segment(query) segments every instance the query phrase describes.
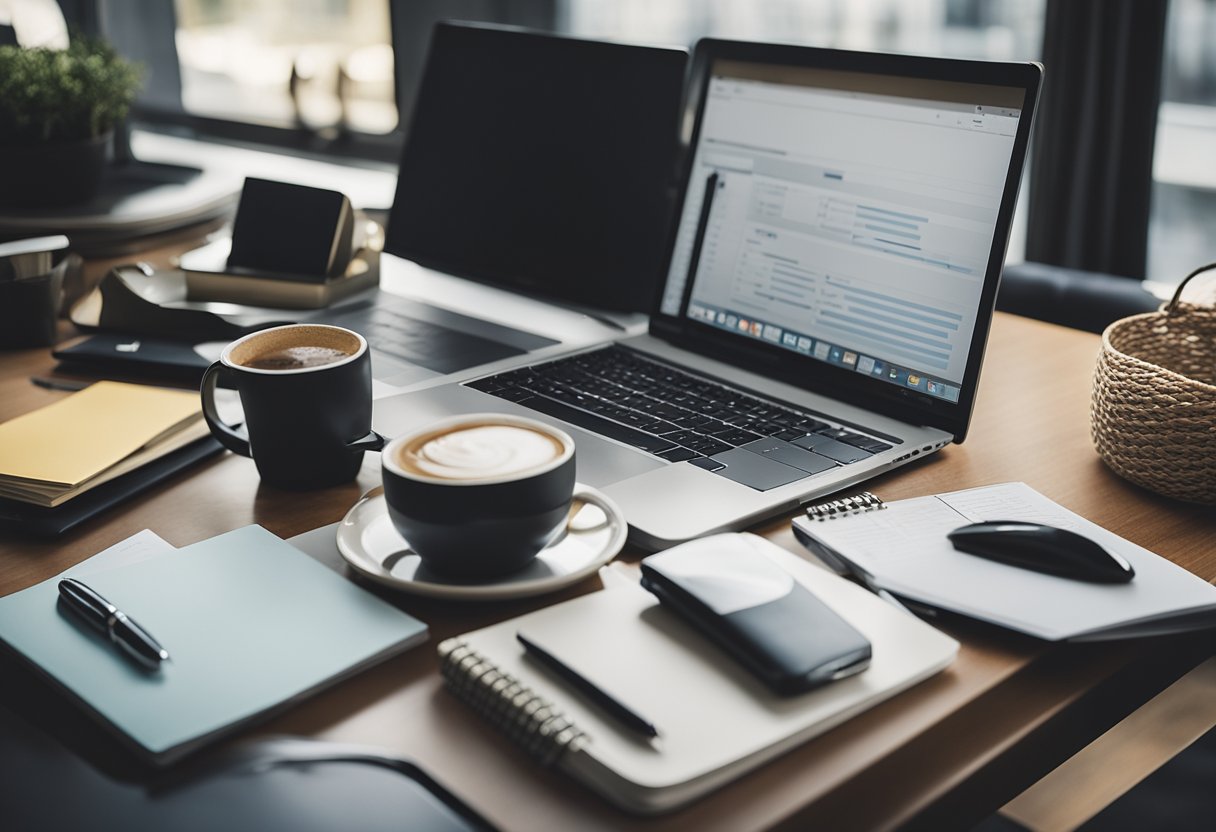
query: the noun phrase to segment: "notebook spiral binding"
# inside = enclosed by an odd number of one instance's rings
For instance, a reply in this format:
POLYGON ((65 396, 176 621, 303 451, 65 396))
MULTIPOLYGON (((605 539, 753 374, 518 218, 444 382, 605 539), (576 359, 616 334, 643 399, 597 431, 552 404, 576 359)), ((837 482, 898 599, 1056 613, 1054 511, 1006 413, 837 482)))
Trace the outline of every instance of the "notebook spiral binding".
POLYGON ((857 495, 806 507, 805 511, 808 518, 818 521, 823 521, 839 516, 877 510, 886 509, 884 501, 869 491, 857 495))
POLYGON ((509 674, 501 671, 459 638, 442 641, 438 646, 441 673, 450 691, 502 731, 514 742, 546 766, 553 765, 566 751, 578 751, 586 742, 586 735, 552 705, 509 674))

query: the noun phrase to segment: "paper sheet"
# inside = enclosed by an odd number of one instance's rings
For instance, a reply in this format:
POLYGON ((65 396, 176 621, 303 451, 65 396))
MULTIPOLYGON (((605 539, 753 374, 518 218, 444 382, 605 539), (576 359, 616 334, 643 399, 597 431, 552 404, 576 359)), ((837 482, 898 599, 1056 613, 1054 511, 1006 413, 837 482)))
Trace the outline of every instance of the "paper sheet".
MULTIPOLYGON (((1003 484, 891 502, 885 508, 819 522, 795 519, 800 528, 854 567, 871 576, 876 585, 905 598, 996 623, 1050 640, 1126 635, 1136 630, 1159 631, 1169 619, 1204 612, 1216 621, 1216 589, 1184 569, 1070 511, 1022 483, 1003 484), (946 536, 949 531, 969 523, 994 520, 1016 520, 1046 524, 1078 532, 1130 562, 1137 574, 1129 584, 1098 584, 1068 579, 1007 565, 954 550, 946 536)), ((1178 629, 1190 629, 1193 625, 1184 620, 1178 629)))
POLYGON ((173 546, 151 530, 145 529, 109 547, 66 570, 57 577, 82 577, 110 569, 134 563, 175 550, 173 546))
POLYGON ((98 474, 148 444, 201 416, 200 397, 196 391, 172 390, 142 385, 100 381, 83 390, 43 408, 0 424, 0 477, 56 483, 65 486, 74 486, 98 474))

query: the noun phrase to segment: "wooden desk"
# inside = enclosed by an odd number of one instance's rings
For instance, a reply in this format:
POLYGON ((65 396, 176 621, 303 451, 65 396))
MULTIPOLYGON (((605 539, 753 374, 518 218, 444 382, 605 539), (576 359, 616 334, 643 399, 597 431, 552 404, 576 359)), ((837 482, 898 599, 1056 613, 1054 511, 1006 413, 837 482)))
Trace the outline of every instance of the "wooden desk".
MULTIPOLYGON (((679 812, 652 819, 628 817, 559 774, 542 770, 440 688, 433 646, 441 639, 598 586, 594 578, 556 598, 475 606, 395 597, 394 602, 431 625, 432 642, 311 699, 256 730, 387 747, 412 759, 504 829, 667 829, 728 830, 770 828, 877 829, 909 824, 926 828, 963 828, 994 810, 1212 652, 1210 637, 1116 644, 1048 647, 1029 639, 956 619, 940 625, 964 644, 952 668, 679 812)), ((1087 432, 1090 381, 1099 341, 1096 336, 998 313, 969 441, 867 484, 888 500, 1008 480, 1023 480, 1060 503, 1211 580, 1216 577, 1216 512, 1156 497, 1113 476, 1096 457, 1087 432)), ((354 484, 299 496, 260 487, 251 462, 230 456, 211 461, 53 544, 0 540, 0 595, 28 586, 147 526, 179 546, 255 521, 285 537, 338 520, 363 491, 379 482, 373 456, 354 484)), ((6 701, 26 718, 54 728, 74 749, 118 776, 132 772, 116 745, 29 674, 8 674, 6 701)), ((26 379, 52 366, 44 350, 0 358, 0 421, 63 396, 34 387, 26 379)), ((761 530, 780 544, 801 554, 784 517, 761 530)))

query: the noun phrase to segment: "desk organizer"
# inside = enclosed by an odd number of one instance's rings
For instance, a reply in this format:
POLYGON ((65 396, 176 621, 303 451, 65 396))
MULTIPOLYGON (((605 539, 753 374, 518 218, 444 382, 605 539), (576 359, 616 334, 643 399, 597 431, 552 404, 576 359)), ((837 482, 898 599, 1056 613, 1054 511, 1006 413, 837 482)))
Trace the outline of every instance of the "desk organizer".
POLYGON ((1194 276, 1216 268, 1216 262, 1195 270, 1182 281, 1170 302, 1161 311, 1133 316, 1114 322, 1104 331, 1091 400, 1091 430, 1096 449, 1105 463, 1121 477, 1163 495, 1195 503, 1216 504, 1216 309, 1180 302, 1181 291, 1194 276))
POLYGON ((49 272, 37 276, 16 280, 0 281, 0 349, 25 348, 54 345, 57 339, 57 324, 64 278, 69 262, 65 260, 49 272))

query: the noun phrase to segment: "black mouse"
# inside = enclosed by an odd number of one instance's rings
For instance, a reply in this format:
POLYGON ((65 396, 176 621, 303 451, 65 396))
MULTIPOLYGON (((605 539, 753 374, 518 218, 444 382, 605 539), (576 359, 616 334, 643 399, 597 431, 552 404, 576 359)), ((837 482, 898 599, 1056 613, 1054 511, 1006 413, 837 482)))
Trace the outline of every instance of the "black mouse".
POLYGON ((1100 583, 1127 583, 1134 577, 1134 569, 1126 560, 1110 552, 1091 540, 1074 532, 1041 524, 1019 521, 988 521, 960 527, 947 535, 957 550, 1014 566, 1072 579, 1100 583))

